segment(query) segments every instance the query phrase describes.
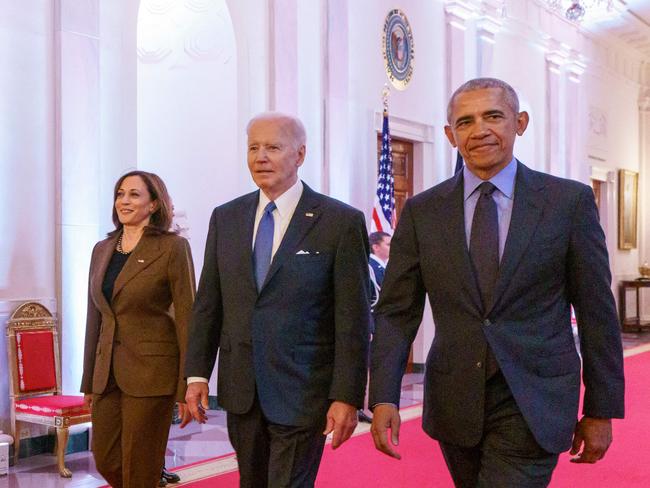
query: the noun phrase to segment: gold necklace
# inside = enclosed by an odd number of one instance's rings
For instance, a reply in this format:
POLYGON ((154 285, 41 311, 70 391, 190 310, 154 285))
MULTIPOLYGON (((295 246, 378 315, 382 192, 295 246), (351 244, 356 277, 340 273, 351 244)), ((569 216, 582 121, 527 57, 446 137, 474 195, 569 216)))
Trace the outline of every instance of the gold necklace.
POLYGON ((116 249, 117 252, 124 255, 129 255, 132 251, 127 252, 123 250, 122 245, 123 232, 122 232, 119 237, 117 242, 116 249))

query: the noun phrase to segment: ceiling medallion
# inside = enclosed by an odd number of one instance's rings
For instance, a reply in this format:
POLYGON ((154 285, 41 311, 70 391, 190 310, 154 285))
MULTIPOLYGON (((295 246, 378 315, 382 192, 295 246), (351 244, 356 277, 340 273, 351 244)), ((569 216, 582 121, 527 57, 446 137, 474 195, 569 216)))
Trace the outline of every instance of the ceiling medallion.
POLYGON ((384 23, 383 38, 383 55, 385 67, 387 75, 393 86, 399 90, 404 90, 410 82, 413 73, 414 57, 414 44, 413 37, 410 25, 404 13, 398 9, 394 9, 389 12, 384 23))

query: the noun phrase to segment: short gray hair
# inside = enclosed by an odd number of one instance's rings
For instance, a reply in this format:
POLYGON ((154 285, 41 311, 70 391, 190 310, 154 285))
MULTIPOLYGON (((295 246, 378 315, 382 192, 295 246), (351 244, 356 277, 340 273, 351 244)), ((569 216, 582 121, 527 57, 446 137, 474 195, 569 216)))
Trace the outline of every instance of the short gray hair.
POLYGON ((519 114, 519 100, 516 92, 509 84, 502 80, 494 78, 484 77, 482 78, 477 78, 467 81, 457 89, 455 91, 451 97, 447 106, 447 119, 448 123, 451 123, 452 106, 456 98, 459 94, 481 89, 494 88, 499 88, 503 90, 504 97, 506 102, 511 108, 515 114, 519 114))
POLYGON ((297 149, 306 144, 306 132, 303 123, 296 117, 292 115, 280 112, 269 111, 261 113, 253 117, 248 123, 246 127, 246 134, 248 134, 252 124, 258 121, 265 120, 277 121, 285 125, 291 135, 297 149))

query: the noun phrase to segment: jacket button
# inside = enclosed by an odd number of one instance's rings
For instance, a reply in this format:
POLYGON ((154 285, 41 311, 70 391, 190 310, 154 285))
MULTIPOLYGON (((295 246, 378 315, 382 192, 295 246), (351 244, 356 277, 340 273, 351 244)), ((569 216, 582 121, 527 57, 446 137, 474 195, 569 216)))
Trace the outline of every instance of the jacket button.
POLYGON ((482 361, 481 363, 480 361, 476 363, 476 366, 479 370, 482 366, 482 361))
POLYGON ((491 322, 489 319, 485 319, 483 323, 483 325, 487 327, 493 324, 491 322))

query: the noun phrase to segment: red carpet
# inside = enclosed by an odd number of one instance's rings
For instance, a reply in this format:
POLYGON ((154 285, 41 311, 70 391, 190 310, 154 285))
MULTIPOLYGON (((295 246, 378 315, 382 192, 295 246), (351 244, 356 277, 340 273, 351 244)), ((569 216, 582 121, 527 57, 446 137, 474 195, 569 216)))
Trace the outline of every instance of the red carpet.
MULTIPOLYGON (((370 434, 360 435, 351 439, 335 452, 327 445, 316 484, 317 488, 363 488, 367 487, 454 488, 437 443, 424 434, 419 418, 403 423, 399 450, 403 456, 400 462, 375 451, 370 434)), ((551 484, 552 488, 629 488, 650 486, 650 467, 646 464, 650 458, 650 418, 647 414, 650 403, 650 382, 647 378, 650 370, 650 352, 646 352, 625 359, 627 387, 625 421, 614 421, 614 441, 604 460, 594 465, 578 465, 570 463, 568 454, 562 454, 551 484)), ((195 488, 236 488, 238 484, 238 472, 232 472, 183 485, 195 488)))

